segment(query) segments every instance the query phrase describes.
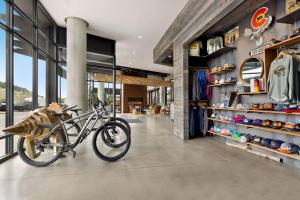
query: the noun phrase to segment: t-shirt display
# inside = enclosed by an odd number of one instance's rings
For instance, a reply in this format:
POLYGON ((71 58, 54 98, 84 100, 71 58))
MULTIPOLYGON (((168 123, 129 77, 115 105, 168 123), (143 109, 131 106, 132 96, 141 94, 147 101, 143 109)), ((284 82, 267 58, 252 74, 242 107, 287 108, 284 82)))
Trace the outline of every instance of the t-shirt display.
POLYGON ((273 101, 278 102, 299 102, 300 97, 299 94, 300 94, 299 89, 299 74, 298 67, 299 63, 295 56, 293 56, 289 54, 284 54, 283 56, 274 60, 271 64, 271 65, 268 78, 268 82, 269 88, 268 95, 273 101))

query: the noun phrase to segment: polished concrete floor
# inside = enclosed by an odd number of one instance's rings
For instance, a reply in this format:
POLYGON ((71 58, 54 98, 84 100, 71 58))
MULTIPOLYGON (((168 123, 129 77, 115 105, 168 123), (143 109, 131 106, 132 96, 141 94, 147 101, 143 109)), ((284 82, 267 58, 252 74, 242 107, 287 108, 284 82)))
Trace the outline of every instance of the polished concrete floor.
POLYGON ((144 116, 139 119, 143 122, 132 124, 132 145, 128 154, 124 159, 114 163, 108 163, 98 159, 94 154, 91 147, 91 141, 87 141, 77 148, 77 157, 73 160, 70 154, 46 168, 35 168, 25 164, 17 157, 0 165, 0 200, 92 200, 96 199, 107 200, 153 200, 178 200, 196 200, 200 199, 211 200, 241 200, 275 200, 279 199, 294 200, 300 200, 300 176, 299 171, 270 160, 264 159, 225 145, 213 138, 207 138, 183 141, 172 135, 172 125, 167 117, 155 116, 144 116))

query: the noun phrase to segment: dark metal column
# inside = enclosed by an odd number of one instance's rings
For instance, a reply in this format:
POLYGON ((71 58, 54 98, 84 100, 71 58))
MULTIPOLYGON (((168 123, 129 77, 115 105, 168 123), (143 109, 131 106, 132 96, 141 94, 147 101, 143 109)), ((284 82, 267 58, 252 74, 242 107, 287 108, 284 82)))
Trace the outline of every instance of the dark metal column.
MULTIPOLYGON (((14 120, 13 117, 13 109, 14 103, 13 94, 14 90, 13 85, 14 85, 13 74, 13 34, 9 32, 6 32, 6 44, 7 48, 6 55, 6 103, 6 126, 8 126, 12 125, 14 120)), ((12 154, 13 152, 13 136, 8 136, 5 140, 5 150, 6 154, 12 154)), ((8 10, 9 20, 9 28, 12 29, 13 27, 13 10, 11 4, 8 5, 10 5, 8 10)))
POLYGON ((113 59, 113 115, 115 118, 116 114, 116 57, 114 54, 113 59))

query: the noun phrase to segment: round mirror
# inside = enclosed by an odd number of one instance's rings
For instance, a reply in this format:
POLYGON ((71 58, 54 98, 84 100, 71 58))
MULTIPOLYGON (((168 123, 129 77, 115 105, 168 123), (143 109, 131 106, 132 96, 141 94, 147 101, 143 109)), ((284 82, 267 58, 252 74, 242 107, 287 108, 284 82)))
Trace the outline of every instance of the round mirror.
POLYGON ((251 57, 246 59, 241 66, 240 71, 240 77, 244 82, 249 83, 251 79, 259 79, 263 77, 264 69, 263 65, 263 61, 259 58, 255 57, 251 57))

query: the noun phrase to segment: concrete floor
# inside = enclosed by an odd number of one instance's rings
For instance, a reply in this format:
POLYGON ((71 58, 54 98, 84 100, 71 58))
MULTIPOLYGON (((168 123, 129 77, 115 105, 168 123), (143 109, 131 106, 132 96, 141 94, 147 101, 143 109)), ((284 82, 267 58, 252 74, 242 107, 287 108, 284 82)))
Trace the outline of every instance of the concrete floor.
POLYGON ((36 200, 40 199, 47 200, 91 200, 95 199, 110 200, 145 200, 149 199, 196 200, 200 199, 211 200, 241 200, 261 200, 275 200, 279 199, 294 200, 300 200, 300 176, 299 171, 285 166, 273 161, 267 160, 237 149, 229 147, 212 138, 197 139, 189 141, 183 141, 172 135, 172 126, 168 118, 157 116, 144 116, 140 119, 144 122, 132 124, 132 146, 126 158, 114 163, 108 163, 98 159, 94 154, 91 147, 91 141, 87 141, 77 148, 77 156, 74 160, 70 155, 45 168, 35 168, 25 164, 17 157, 0 165, 0 200, 36 200))

